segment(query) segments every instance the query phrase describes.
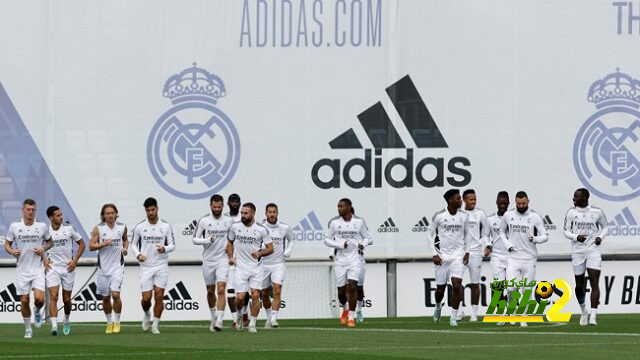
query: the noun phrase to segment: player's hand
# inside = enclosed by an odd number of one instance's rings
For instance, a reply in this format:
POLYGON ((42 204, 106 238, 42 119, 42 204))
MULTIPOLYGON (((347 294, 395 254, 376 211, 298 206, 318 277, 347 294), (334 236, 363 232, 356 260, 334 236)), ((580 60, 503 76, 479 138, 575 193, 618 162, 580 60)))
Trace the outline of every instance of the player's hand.
POLYGON ((128 252, 129 251, 125 248, 122 249, 122 254, 123 256, 127 256, 128 252))
POLYGON ((577 241, 582 243, 583 242, 587 239, 587 236, 585 235, 578 235, 577 237, 577 241))
POLYGON ((17 258, 21 255, 21 251, 20 249, 16 249, 11 251, 11 255, 17 258))
POLYGON ((164 246, 162 245, 156 245, 156 246, 158 253, 162 253, 161 254, 165 253, 165 251, 166 251, 164 246))
POLYGON ((75 269, 77 265, 77 262, 73 260, 71 260, 67 265, 67 271, 69 272, 73 272, 75 269))
POLYGON ((256 252, 252 252, 251 255, 254 259, 259 259, 260 257, 260 252, 258 251, 254 251, 256 252))
POLYGON ((104 239, 102 243, 103 245, 102 247, 110 246, 112 242, 112 240, 110 239, 104 239))
POLYGON ((146 256, 142 254, 140 254, 137 256, 137 260, 140 262, 144 262, 146 260, 146 256))
POLYGON ((466 253, 463 258, 463 264, 466 265, 469 263, 469 253, 466 253))
POLYGON ((37 247, 33 249, 33 252, 36 254, 41 256, 44 252, 44 251, 42 247, 37 247))
POLYGON ((47 271, 50 270, 51 270, 51 268, 49 260, 47 257, 43 257, 43 260, 42 258, 43 265, 47 271))
POLYGON ((236 264, 236 262, 234 258, 229 258, 229 260, 228 264, 232 266, 236 264))
POLYGON ((595 243, 597 246, 601 245, 602 241, 603 240, 599 237, 596 237, 595 239, 595 243))
POLYGON ((508 252, 513 252, 515 250, 514 247, 510 247, 508 250, 508 252))
POLYGON ((284 258, 287 259, 291 256, 291 251, 286 250, 283 254, 284 258))
POLYGON ((364 250, 364 244, 362 243, 358 243, 358 245, 357 245, 359 250, 362 250, 360 251, 364 250))
POLYGON ((530 242, 533 242, 534 240, 534 236, 531 236, 531 234, 528 238, 530 242))
POLYGON ((442 260, 439 255, 436 255, 432 257, 432 260, 435 265, 440 265, 442 264, 442 260))
POLYGON ((216 239, 214 236, 211 236, 209 239, 210 243, 214 243, 216 239))
POLYGON ((491 246, 486 246, 484 250, 484 254, 482 254, 486 257, 491 255, 492 251, 492 250, 491 246))
POLYGON ((344 249, 347 249, 348 247, 348 241, 345 241, 344 244, 344 249))

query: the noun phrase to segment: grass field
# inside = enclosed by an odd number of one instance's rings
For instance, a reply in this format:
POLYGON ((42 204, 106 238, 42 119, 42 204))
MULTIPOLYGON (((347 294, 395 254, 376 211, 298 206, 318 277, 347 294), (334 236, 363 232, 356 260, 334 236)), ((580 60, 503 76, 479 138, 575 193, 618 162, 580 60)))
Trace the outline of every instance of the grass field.
POLYGON ((371 318, 355 329, 340 328, 337 320, 282 320, 280 329, 259 329, 257 334, 239 333, 226 327, 222 333, 209 333, 208 322, 163 322, 160 327, 162 335, 143 334, 139 323, 124 323, 121 334, 104 335, 104 324, 73 324, 71 335, 54 337, 49 334, 49 324, 35 330, 33 339, 23 340, 23 326, 19 324, 0 324, 0 359, 21 359, 66 358, 99 359, 116 358, 129 360, 138 359, 209 359, 213 358, 254 359, 276 358, 281 359, 321 359, 344 358, 352 359, 415 358, 439 359, 456 357, 467 358, 500 358, 516 356, 520 359, 536 358, 555 359, 640 359, 640 314, 632 315, 598 315, 598 327, 580 327, 574 315, 568 324, 555 323, 529 324, 528 328, 513 326, 498 327, 494 324, 461 322, 456 330, 448 326, 448 318, 443 318, 440 324, 434 324, 430 318, 371 318))

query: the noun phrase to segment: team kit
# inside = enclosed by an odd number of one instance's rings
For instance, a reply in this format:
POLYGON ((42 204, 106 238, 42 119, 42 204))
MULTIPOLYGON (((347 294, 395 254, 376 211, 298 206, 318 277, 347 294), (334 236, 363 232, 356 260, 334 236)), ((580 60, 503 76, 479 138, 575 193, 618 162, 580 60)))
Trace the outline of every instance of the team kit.
MULTIPOLYGON (((257 333, 256 320, 262 306, 266 314, 265 328, 277 328, 282 289, 286 270, 285 262, 291 255, 295 244, 291 227, 278 219, 278 206, 274 203, 266 204, 264 221, 256 221, 256 206, 249 202, 242 204, 239 194, 231 194, 227 199, 228 212, 224 212, 224 198, 216 193, 209 199, 210 213, 198 220, 192 241, 194 245, 203 247, 202 268, 211 320, 209 329, 212 333, 222 331, 226 304, 231 312, 232 329, 257 333)), ((535 279, 537 256, 536 246, 549 240, 542 217, 530 208, 527 194, 521 190, 515 195, 516 208, 509 210, 509 194, 503 190, 496 197, 497 212, 489 216, 476 206, 475 190, 450 189, 444 195, 447 206, 434 215, 427 229, 427 241, 433 255, 436 283, 436 308, 432 319, 439 323, 447 283, 453 285, 450 326, 458 326, 463 274, 468 268, 471 286, 472 321, 478 321, 480 269, 484 257, 489 256, 494 280, 535 279)), ((169 273, 169 253, 176 249, 171 225, 159 218, 157 201, 150 197, 142 203, 147 216, 129 232, 126 225, 118 221, 118 210, 114 204, 103 204, 100 213, 101 222, 92 229, 88 246, 90 251, 97 251, 97 292, 101 297, 106 320, 106 334, 120 334, 121 292, 124 275, 125 256, 130 252, 139 263, 143 331, 159 334, 159 322, 164 309, 163 299, 169 273)), ((87 246, 75 228, 64 220, 62 212, 56 205, 46 209, 50 224, 35 220, 36 204, 33 199, 23 201, 22 218, 9 226, 4 246, 6 252, 17 258, 15 285, 20 299, 26 339, 33 336, 29 295, 33 294, 34 326, 41 327, 46 290, 49 296, 49 314, 52 335, 58 335, 58 299, 61 286, 64 315, 62 334, 70 335, 71 300, 77 264, 87 246)), ((339 303, 342 308, 340 324, 350 328, 363 321, 365 262, 364 252, 373 242, 364 219, 356 215, 351 200, 344 198, 337 203, 338 215, 331 219, 324 234, 324 244, 331 249, 339 303)), ((577 298, 582 310, 580 325, 596 325, 601 264, 600 246, 607 232, 607 221, 602 210, 589 204, 589 190, 577 189, 573 197, 574 206, 566 212, 563 235, 571 241, 577 298), (591 286, 590 312, 586 304, 586 274, 591 286)), ((503 298, 511 300, 517 288, 501 288, 503 298)))

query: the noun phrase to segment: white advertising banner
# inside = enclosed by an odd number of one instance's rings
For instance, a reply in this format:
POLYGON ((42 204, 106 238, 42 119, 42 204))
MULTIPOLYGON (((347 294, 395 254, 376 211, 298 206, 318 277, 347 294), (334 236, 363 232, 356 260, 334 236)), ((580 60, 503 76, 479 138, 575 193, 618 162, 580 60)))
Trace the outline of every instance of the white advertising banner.
MULTIPOLYGON (((285 319, 296 318, 327 318, 339 315, 339 307, 332 268, 328 263, 297 263, 288 265, 283 290, 279 318, 285 319)), ((168 285, 165 292, 163 320, 206 320, 211 318, 206 296, 206 290, 200 266, 171 266, 168 285)), ((102 309, 102 298, 97 294, 95 268, 83 266, 77 268, 72 301, 72 322, 102 321, 105 319, 102 309)), ((364 315, 368 317, 385 317, 387 312, 386 293, 386 265, 381 264, 367 264, 366 271, 364 315)), ((16 293, 14 268, 0 267, 0 323, 8 323, 21 322, 19 297, 16 293)), ((121 293, 123 304, 121 319, 125 321, 138 321, 143 318, 140 303, 139 267, 126 265, 123 285, 121 293)), ((259 319, 265 319, 264 309, 261 309, 259 319)), ((227 306, 225 319, 231 319, 229 310, 227 306)), ((62 309, 58 316, 62 320, 62 309)), ((58 306, 62 307, 61 297, 58 306)))
MULTIPOLYGON (((598 308, 598 313, 640 313, 640 261, 610 261, 603 263, 599 286, 600 290, 600 304, 598 308)), ((434 264, 425 262, 397 263, 397 302, 404 305, 398 307, 397 316, 432 316, 435 306, 435 289, 434 264)), ((548 281, 552 282, 558 278, 566 280, 573 288, 575 284, 572 265, 570 261, 564 262, 538 262, 536 269, 536 278, 527 280, 548 281)), ((483 262, 480 286, 480 293, 479 314, 484 315, 491 300, 492 292, 490 288, 492 274, 489 262, 483 262)), ((464 307, 460 307, 468 316, 471 311, 471 290, 468 286, 468 271, 465 271, 463 282, 465 286, 464 307)), ((581 313, 574 291, 574 295, 562 312, 581 313)), ((450 300, 451 284, 449 284, 443 301, 447 304, 450 300)), ((449 316, 451 308, 445 304, 443 315, 449 316)), ((587 286, 587 304, 590 304, 590 286, 587 286)), ((558 295, 554 294, 549 300, 554 301, 558 299, 558 295)))
POLYGON ((210 195, 238 193, 244 202, 255 202, 262 220, 266 203, 277 202, 281 220, 293 226, 297 244, 292 258, 326 260, 329 251, 322 243, 322 234, 340 198, 349 197, 373 234, 374 244, 365 252, 368 258, 429 258, 424 232, 433 214, 445 206, 442 194, 449 188, 476 189, 479 207, 492 214, 497 191, 528 191, 532 207, 543 216, 551 240, 538 248, 542 255, 568 254, 571 246, 562 233, 565 212, 572 204, 572 191, 583 186, 591 191, 591 202, 605 210, 612 234, 603 242, 602 253, 639 253, 640 185, 640 49, 636 44, 640 23, 630 3, 598 1, 274 0, 214 1, 2 1, 0 10, 0 234, 19 217, 23 199, 35 198, 41 219, 47 206, 56 204, 85 237, 99 220, 99 210, 104 203, 116 203, 121 220, 131 227, 144 217, 143 201, 151 195, 159 200, 160 216, 172 225, 178 241, 174 259, 198 260, 202 249, 191 244, 194 222, 208 212, 210 195))

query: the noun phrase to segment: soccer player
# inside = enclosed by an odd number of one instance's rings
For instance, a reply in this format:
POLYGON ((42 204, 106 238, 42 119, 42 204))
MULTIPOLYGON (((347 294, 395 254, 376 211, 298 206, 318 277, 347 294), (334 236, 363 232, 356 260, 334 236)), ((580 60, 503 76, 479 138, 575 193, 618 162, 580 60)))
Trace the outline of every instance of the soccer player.
POLYGON ((58 334, 57 322, 58 310, 57 304, 60 284, 62 286, 62 295, 64 311, 63 335, 70 335, 70 324, 69 320, 71 311, 71 298, 74 285, 75 275, 74 271, 80 258, 85 250, 85 243, 74 227, 68 223, 63 223, 63 214, 59 207, 55 206, 51 206, 45 211, 50 220, 49 232, 53 241, 53 246, 47 253, 48 263, 48 267, 46 275, 46 281, 50 298, 49 311, 52 329, 50 333, 54 336, 58 334), (73 242, 77 243, 77 251, 73 255, 73 242))
POLYGON ((279 325, 277 321, 278 312, 280 308, 282 287, 286 269, 285 262, 291 255, 294 245, 292 230, 290 226, 278 220, 278 206, 274 203, 270 203, 266 205, 266 218, 261 224, 266 228, 273 243, 274 250, 272 254, 263 258, 264 278, 262 285, 262 300, 267 316, 267 320, 265 324, 265 328, 277 328, 279 325), (273 303, 270 297, 270 288, 273 292, 273 303))
POLYGON ((150 197, 145 200, 143 204, 146 214, 146 219, 136 225, 133 230, 131 245, 131 250, 140 265, 141 304, 144 314, 142 325, 143 331, 148 331, 151 320, 151 299, 154 298, 153 319, 151 330, 153 334, 161 334, 158 327, 164 307, 163 299, 168 279, 169 270, 168 263, 168 254, 176 249, 171 224, 159 219, 157 199, 150 197))
MULTIPOLYGON (((238 309, 236 307, 236 299, 235 295, 236 289, 234 284, 235 274, 235 266, 229 266, 227 288, 227 300, 233 321, 232 328, 235 328, 236 324, 236 313, 238 309)), ((233 222, 241 222, 241 216, 240 212, 241 198, 237 193, 233 193, 228 196, 227 203, 228 209, 230 210, 223 215, 233 218, 233 222)), ((243 317, 243 325, 248 327, 248 317, 247 312, 248 298, 247 298, 243 307, 239 309, 243 317)))
POLYGON ((576 297, 581 308, 580 325, 597 325, 596 316, 599 303, 599 279, 601 271, 601 257, 600 246, 607 232, 607 221, 604 213, 600 208, 589 205, 590 192, 586 189, 581 188, 574 191, 573 200, 574 206, 567 211, 564 224, 564 236, 572 242, 572 261, 576 283, 576 297), (587 272, 591 287, 591 317, 585 304, 586 291, 585 271, 587 272))
POLYGON ((478 322, 478 308, 480 296, 480 282, 483 254, 483 250, 488 242, 489 232, 489 228, 486 215, 484 211, 476 207, 477 200, 475 191, 472 189, 468 189, 463 192, 462 198, 465 205, 463 212, 468 214, 469 238, 469 262, 467 266, 470 277, 472 312, 470 318, 471 322, 478 322))
MULTIPOLYGON (((497 195, 496 203, 497 207, 497 212, 488 217, 487 220, 489 231, 489 242, 486 246, 484 252, 484 256, 491 256, 490 264, 492 269, 493 280, 503 281, 506 280, 507 258, 507 250, 500 236, 500 229, 502 222, 502 218, 508 209, 509 203, 509 194, 505 191, 500 191, 497 195)), ((505 322, 498 322, 497 326, 503 326, 505 322)), ((500 288, 495 290, 504 291, 504 289, 500 288)))
POLYGON ((365 321, 363 316, 362 309, 364 305, 364 285, 366 270, 366 262, 364 256, 364 249, 360 250, 359 248, 358 252, 360 263, 360 271, 358 275, 357 288, 356 318, 357 322, 361 323, 365 321))
MULTIPOLYGON (((534 211, 529 209, 529 202, 528 195, 523 191, 519 191, 516 195, 516 209, 507 211, 503 216, 500 231, 500 236, 508 250, 508 259, 506 273, 506 279, 514 279, 518 282, 526 278, 528 282, 535 279, 537 256, 537 250, 536 245, 548 241, 548 235, 546 231, 542 217, 534 211)), ((511 296, 512 292, 517 291, 514 287, 507 288, 507 296, 510 300, 514 300, 511 296)), ((521 326, 526 327, 527 322, 521 322, 521 326)), ((529 299, 522 297, 520 301, 528 301, 529 299)))
MULTIPOLYGON (((231 217, 222 214, 224 206, 224 200, 222 196, 218 194, 213 194, 210 199, 210 208, 211 214, 204 216, 199 220, 193 236, 193 244, 203 246, 203 274, 207 292, 207 299, 211 314, 211 318, 210 331, 221 331, 223 326, 223 319, 225 307, 225 292, 227 284, 230 283, 228 258, 226 252, 228 232, 234 221, 231 217)), ((232 317, 234 324, 236 319, 232 317)))
POLYGON ((433 215, 432 221, 427 230, 427 241, 430 247, 435 268, 436 289, 435 294, 436 306, 433 317, 434 322, 439 322, 441 316, 442 302, 447 283, 449 278, 453 287, 452 296, 452 314, 450 318, 450 326, 456 327, 459 306, 462 294, 462 279, 464 271, 464 266, 468 264, 469 258, 468 215, 460 209, 462 202, 459 190, 450 188, 443 196, 447 204, 446 208, 433 215))
POLYGON ((41 317, 40 310, 44 304, 45 278, 45 267, 43 262, 45 258, 45 252, 54 246, 46 224, 35 219, 36 207, 36 202, 30 198, 23 201, 22 212, 23 218, 10 224, 4 244, 4 248, 7 253, 17 259, 16 276, 15 282, 17 295, 21 297, 21 308, 25 329, 24 338, 31 339, 33 334, 31 324, 30 293, 33 289, 34 300, 35 327, 41 327, 41 317), (15 241, 16 249, 12 248, 15 241))
MULTIPOLYGON (((262 225, 255 222, 255 213, 256 209, 254 203, 244 203, 241 210, 241 222, 234 223, 230 228, 228 236, 227 253, 230 265, 236 265, 235 279, 234 283, 239 291, 236 295, 236 304, 238 308, 242 307, 248 292, 244 289, 249 289, 251 294, 251 315, 248 329, 250 333, 256 333, 256 321, 260 308, 260 294, 264 277, 264 268, 262 264, 262 258, 271 254, 275 250, 267 229, 262 225), (261 249, 264 243, 265 248, 261 249)), ((239 314, 237 324, 237 331, 242 330, 243 325, 239 314)))
POLYGON ((89 248, 92 252, 98 250, 97 293, 103 296, 103 309, 107 322, 105 334, 120 333, 121 328, 120 323, 120 317, 122 309, 122 303, 120 293, 124 275, 124 258, 127 254, 128 242, 128 234, 126 225, 116 220, 118 216, 118 210, 114 204, 106 204, 102 206, 100 214, 102 222, 93 228, 89 248))
POLYGON ((341 324, 345 324, 349 327, 356 327, 355 312, 357 304, 357 285, 362 265, 358 251, 363 251, 365 247, 371 245, 372 241, 365 222, 362 218, 355 216, 352 210, 352 203, 350 199, 344 198, 338 202, 338 216, 332 218, 329 222, 328 228, 324 235, 324 244, 337 250, 334 257, 335 266, 336 282, 338 289, 338 295, 339 299, 346 299, 350 311, 343 310, 340 321, 341 324))

